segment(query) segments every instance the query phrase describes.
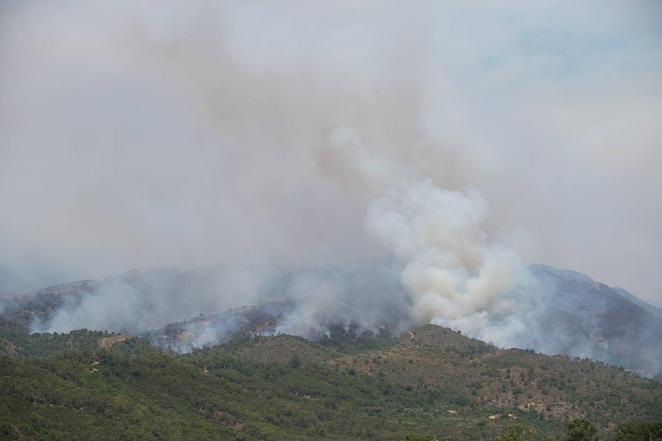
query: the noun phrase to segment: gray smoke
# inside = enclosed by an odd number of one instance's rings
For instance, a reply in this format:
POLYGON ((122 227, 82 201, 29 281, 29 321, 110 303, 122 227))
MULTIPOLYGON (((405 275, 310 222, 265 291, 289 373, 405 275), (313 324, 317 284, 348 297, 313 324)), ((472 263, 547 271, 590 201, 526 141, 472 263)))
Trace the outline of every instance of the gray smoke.
POLYGON ((99 277, 135 268, 172 267, 185 269, 241 267, 257 268, 236 283, 211 282, 203 289, 166 289, 147 294, 121 283, 80 302, 65 305, 49 323, 36 323, 37 329, 69 330, 77 327, 146 328, 263 299, 274 269, 299 273, 284 292, 299 305, 280 331, 305 334, 329 318, 358 316, 372 328, 400 306, 407 320, 446 324, 501 344, 518 343, 537 315, 535 287, 523 262, 542 261, 587 272, 606 282, 626 286, 652 302, 660 300, 662 250, 660 180, 662 96, 660 7, 651 1, 562 3, 549 1, 474 6, 465 2, 243 2, 137 1, 94 2, 73 0, 61 2, 3 2, 0 8, 0 221, 0 266, 30 286, 45 278, 28 274, 37 267, 64 280, 99 277), (394 254, 402 267, 390 273, 405 289, 405 296, 390 295, 388 290, 366 289, 359 296, 338 277, 300 270, 344 264, 394 254))
POLYGON ((262 298, 259 290, 263 281, 272 280, 273 269, 262 267, 235 266, 211 271, 191 271, 185 272, 167 269, 136 271, 103 279, 96 283, 89 292, 72 294, 63 296, 62 302, 53 314, 43 317, 36 317, 31 326, 31 332, 67 332, 82 328, 134 333, 139 333, 159 328, 167 324, 206 314, 257 302, 262 298))

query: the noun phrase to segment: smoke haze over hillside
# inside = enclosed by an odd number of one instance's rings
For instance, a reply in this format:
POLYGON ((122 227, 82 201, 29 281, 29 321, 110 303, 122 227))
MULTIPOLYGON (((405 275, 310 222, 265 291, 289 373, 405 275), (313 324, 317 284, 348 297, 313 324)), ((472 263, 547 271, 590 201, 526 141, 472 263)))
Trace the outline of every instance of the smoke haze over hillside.
MULTIPOLYGON (((108 305, 92 298, 81 310, 64 311, 56 330, 87 322, 98 310, 109 323, 121 316, 147 328, 182 313, 233 306, 259 298, 258 282, 275 267, 288 269, 350 262, 391 254, 402 261, 401 281, 410 296, 386 304, 379 295, 357 299, 362 312, 404 304, 417 320, 447 324, 505 344, 527 330, 529 275, 523 262, 545 262, 584 271, 608 283, 622 286, 658 304, 662 294, 662 202, 659 172, 662 107, 662 9, 653 1, 608 2, 514 2, 473 6, 460 2, 192 2, 90 2, 3 2, 0 21, 0 207, 0 269, 19 281, 0 291, 36 288, 46 277, 68 280, 149 267, 212 268, 242 263, 255 269, 220 299, 201 289, 175 303, 151 308, 152 316, 142 314, 143 299, 126 289, 108 305)), ((346 303, 338 283, 306 275, 288 295, 301 299, 297 318, 282 330, 299 334, 346 303)))

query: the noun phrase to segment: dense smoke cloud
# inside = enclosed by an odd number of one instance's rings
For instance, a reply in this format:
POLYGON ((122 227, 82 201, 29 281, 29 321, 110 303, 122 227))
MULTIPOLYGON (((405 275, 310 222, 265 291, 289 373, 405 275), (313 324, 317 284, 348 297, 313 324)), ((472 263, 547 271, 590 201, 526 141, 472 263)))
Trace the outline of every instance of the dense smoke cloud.
POLYGON ((486 205, 479 195, 448 191, 435 187, 428 180, 413 185, 402 191, 385 195, 371 204, 367 225, 370 231, 393 248, 395 254, 407 262, 401 276, 403 284, 412 296, 414 317, 418 323, 433 323, 463 330, 473 336, 502 345, 518 346, 529 328, 521 320, 522 312, 527 310, 527 304, 535 294, 536 287, 528 281, 529 277, 527 268, 511 250, 499 244, 490 243, 482 227, 486 214, 486 205))
MULTIPOLYGON (((294 319, 284 323, 282 331, 303 334, 327 317, 359 310, 369 325, 396 305, 410 308, 414 318, 451 325, 498 342, 510 341, 526 326, 521 295, 528 280, 521 262, 542 261, 587 272, 606 282, 621 285, 654 302, 660 298, 662 250, 662 202, 659 177, 662 94, 659 6, 645 1, 603 3, 513 2, 508 5, 425 2, 273 2, 148 2, 3 2, 0 32, 0 202, 0 267, 24 281, 22 290, 36 288, 45 278, 29 274, 37 268, 62 282, 149 267, 216 268, 239 263, 259 266, 245 288, 193 290, 170 306, 127 290, 64 309, 49 329, 71 330, 96 318, 112 329, 131 323, 142 328, 258 299, 265 271, 337 264, 394 253, 405 265, 401 278, 409 297, 386 297, 373 290, 358 299, 335 279, 308 273, 289 285, 288 296, 301 301, 294 319)), ((22 289, 14 281, 5 291, 22 289)))

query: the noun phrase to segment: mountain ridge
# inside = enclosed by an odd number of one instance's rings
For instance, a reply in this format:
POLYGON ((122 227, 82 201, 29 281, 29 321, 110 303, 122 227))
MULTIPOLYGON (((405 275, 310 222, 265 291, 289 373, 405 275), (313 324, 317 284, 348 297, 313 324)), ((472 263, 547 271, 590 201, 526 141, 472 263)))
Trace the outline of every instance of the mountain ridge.
MULTIPOLYGON (((602 284, 583 274, 539 264, 530 266, 530 270, 545 293, 536 318, 532 340, 520 346, 548 354, 564 353, 571 356, 588 357, 631 369, 644 376, 660 376, 662 372, 662 350, 658 343, 662 338, 662 318, 653 306, 637 299, 627 291, 602 284)), ((274 279, 264 290, 280 300, 218 312, 213 311, 188 317, 146 330, 108 329, 113 331, 145 336, 156 345, 166 349, 185 352, 198 348, 223 343, 238 334, 265 334, 290 333, 283 324, 296 305, 296 299, 286 297, 297 275, 285 274, 274 279)), ((167 269, 157 269, 131 272, 97 280, 85 280, 47 288, 23 295, 5 304, 4 313, 0 313, 0 329, 24 332, 45 329, 35 328, 34 323, 48 323, 50 317, 65 305, 74 305, 88 296, 99 296, 99 288, 119 281, 139 294, 145 290, 149 291, 148 302, 157 300, 163 287, 167 287, 166 298, 180 297, 199 285, 190 273, 167 269)), ((335 280, 349 274, 348 279, 357 281, 355 286, 348 284, 348 293, 355 289, 376 289, 369 286, 375 275, 392 274, 381 266, 365 262, 349 270, 338 268, 332 270, 335 280)), ((346 305, 344 321, 338 323, 346 327, 353 323, 358 310, 354 311, 352 305, 346 305)), ((329 321, 321 329, 306 331, 309 338, 319 339, 328 334, 329 321)), ((401 288, 394 279, 380 285, 389 287, 396 296, 401 288)), ((384 330, 396 333, 409 327, 387 326, 384 330)), ((376 332, 379 328, 364 328, 360 332, 376 332)), ((315 272, 321 277, 328 273, 319 268, 315 272)))

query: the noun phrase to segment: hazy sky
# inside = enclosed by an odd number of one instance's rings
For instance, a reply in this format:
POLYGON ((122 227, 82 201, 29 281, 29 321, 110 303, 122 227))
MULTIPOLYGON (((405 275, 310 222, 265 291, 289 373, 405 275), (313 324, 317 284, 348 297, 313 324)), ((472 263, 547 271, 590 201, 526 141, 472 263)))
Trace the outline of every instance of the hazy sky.
POLYGON ((383 190, 381 177, 415 176, 451 190, 467 190, 480 194, 489 208, 485 230, 492 239, 508 245, 527 262, 541 262, 585 272, 604 282, 623 287, 650 301, 662 303, 662 177, 662 8, 657 1, 511 1, 507 2, 357 1, 81 1, 3 1, 0 10, 0 273, 34 284, 50 278, 95 277, 134 268, 165 266, 189 268, 239 262, 299 265, 352 261, 389 252, 365 230, 368 206, 383 190))

